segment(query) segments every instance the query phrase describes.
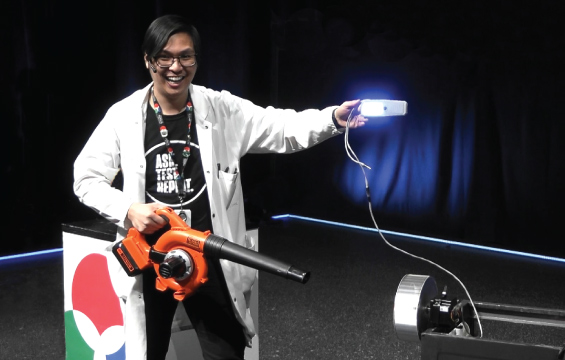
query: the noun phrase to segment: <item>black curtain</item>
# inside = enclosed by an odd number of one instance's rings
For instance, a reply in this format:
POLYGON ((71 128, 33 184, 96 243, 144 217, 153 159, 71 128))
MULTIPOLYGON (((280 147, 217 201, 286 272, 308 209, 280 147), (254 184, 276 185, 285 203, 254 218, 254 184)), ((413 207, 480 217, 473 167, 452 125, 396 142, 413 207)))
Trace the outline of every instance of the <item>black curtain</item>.
MULTIPOLYGON (((273 44, 277 55, 278 105, 301 108, 320 107, 346 99, 381 98, 408 101, 408 115, 402 118, 375 119, 363 132, 355 132, 350 142, 359 157, 373 168, 367 172, 377 222, 382 228, 473 243, 561 256, 565 253, 559 235, 564 196, 563 177, 564 132, 562 98, 564 94, 565 31, 562 6, 555 1, 529 2, 480 1, 462 3, 446 1, 355 2, 346 4, 328 3, 289 10, 283 6, 273 16, 273 44)), ((362 171, 345 154, 343 139, 334 139, 328 144, 310 152, 277 160, 280 176, 294 196, 285 203, 285 211, 372 227, 362 171)))
MULTIPOLYGON (((96 216, 92 211, 79 204, 72 192, 72 162, 109 106, 149 81, 139 50, 145 30, 154 17, 174 12, 191 18, 203 38, 203 54, 195 83, 219 90, 224 89, 264 106, 271 105, 298 109, 319 108, 356 98, 391 98, 408 101, 409 113, 406 117, 378 119, 361 131, 353 132, 349 141, 356 152, 372 169, 367 171, 377 223, 383 228, 521 250, 564 255, 559 238, 563 196, 564 119, 561 105, 565 38, 560 2, 547 0, 535 2, 479 1, 464 3, 448 1, 306 1, 173 2, 167 1, 41 1, 19 0, 3 5, 2 105, 7 135, 3 143, 5 158, 2 168, 2 201, 8 213, 6 225, 18 233, 5 239, 1 254, 60 247, 60 224, 96 216)), ((371 227, 361 170, 346 157, 342 136, 307 151, 291 155, 245 156, 242 169, 247 212, 250 222, 262 221, 283 211, 371 227)))

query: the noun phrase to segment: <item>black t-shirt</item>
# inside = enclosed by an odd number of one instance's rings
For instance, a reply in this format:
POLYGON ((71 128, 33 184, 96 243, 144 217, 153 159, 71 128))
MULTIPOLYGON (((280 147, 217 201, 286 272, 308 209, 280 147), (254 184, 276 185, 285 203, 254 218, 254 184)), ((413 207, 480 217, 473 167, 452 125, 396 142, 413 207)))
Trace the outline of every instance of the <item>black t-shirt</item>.
MULTIPOLYGON (((180 201, 176 189, 175 168, 182 169, 182 152, 186 144, 188 129, 188 120, 186 111, 175 115, 163 115, 163 120, 168 131, 168 138, 174 151, 174 159, 171 159, 159 130, 160 126, 155 113, 150 104, 148 104, 144 144, 147 169, 146 174, 146 203, 157 202, 180 211, 180 201)), ((212 230, 211 215, 206 184, 202 167, 196 127, 194 122, 191 127, 191 139, 190 150, 191 154, 186 164, 184 171, 185 187, 187 192, 183 200, 182 207, 188 217, 187 223, 193 228, 200 231, 212 230)))

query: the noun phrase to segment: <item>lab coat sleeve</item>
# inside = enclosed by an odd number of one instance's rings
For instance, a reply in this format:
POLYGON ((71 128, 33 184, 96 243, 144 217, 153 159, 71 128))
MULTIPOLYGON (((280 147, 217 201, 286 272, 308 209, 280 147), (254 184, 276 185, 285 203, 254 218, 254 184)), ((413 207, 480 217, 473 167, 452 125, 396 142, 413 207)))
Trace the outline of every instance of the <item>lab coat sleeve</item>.
POLYGON ((337 129, 332 120, 332 113, 336 106, 332 106, 321 110, 309 109, 302 111, 297 111, 290 109, 278 109, 270 106, 265 108, 256 105, 249 101, 233 95, 223 90, 220 95, 222 99, 221 104, 231 121, 227 126, 233 126, 231 131, 240 134, 241 151, 240 156, 248 152, 255 153, 287 153, 302 150, 317 144, 331 137, 342 133, 343 129, 337 129))
POLYGON ((74 164, 74 191, 80 201, 94 210, 108 220, 123 228, 130 228, 132 223, 126 222, 127 212, 133 201, 121 191, 111 186, 112 182, 120 169, 120 143, 115 125, 117 113, 111 108, 92 134, 74 164))

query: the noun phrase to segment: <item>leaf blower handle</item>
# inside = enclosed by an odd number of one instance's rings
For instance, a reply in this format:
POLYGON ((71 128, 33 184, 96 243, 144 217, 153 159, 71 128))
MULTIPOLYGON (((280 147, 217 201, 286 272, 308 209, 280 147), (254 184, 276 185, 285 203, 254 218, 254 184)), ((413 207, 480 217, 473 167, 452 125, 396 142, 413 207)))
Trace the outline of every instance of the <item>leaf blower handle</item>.
POLYGON ((278 276, 304 284, 310 279, 310 272, 304 271, 296 268, 291 265, 231 242, 217 235, 211 234, 206 239, 203 251, 204 255, 216 258, 225 259, 231 261, 260 270, 268 272, 278 276))

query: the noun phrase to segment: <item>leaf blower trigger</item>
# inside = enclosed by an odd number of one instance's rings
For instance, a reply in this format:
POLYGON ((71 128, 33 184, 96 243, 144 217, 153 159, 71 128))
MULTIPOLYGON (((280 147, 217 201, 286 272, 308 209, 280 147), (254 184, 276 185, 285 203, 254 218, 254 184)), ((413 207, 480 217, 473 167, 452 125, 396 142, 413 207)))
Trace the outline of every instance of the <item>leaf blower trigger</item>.
POLYGON ((156 288, 161 291, 168 289, 174 290, 174 298, 181 301, 186 297, 191 295, 197 288, 208 280, 207 276, 208 268, 206 257, 211 258, 226 259, 258 270, 262 270, 304 284, 309 280, 310 273, 296 268, 284 262, 272 258, 229 241, 208 231, 202 232, 191 228, 170 208, 161 208, 155 212, 168 222, 163 233, 153 245, 148 244, 146 237, 134 228, 129 229, 126 238, 116 243, 112 250, 121 265, 129 276, 136 276, 152 266, 157 274, 156 288))

